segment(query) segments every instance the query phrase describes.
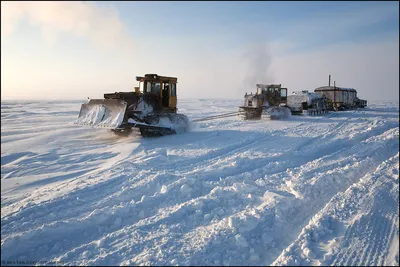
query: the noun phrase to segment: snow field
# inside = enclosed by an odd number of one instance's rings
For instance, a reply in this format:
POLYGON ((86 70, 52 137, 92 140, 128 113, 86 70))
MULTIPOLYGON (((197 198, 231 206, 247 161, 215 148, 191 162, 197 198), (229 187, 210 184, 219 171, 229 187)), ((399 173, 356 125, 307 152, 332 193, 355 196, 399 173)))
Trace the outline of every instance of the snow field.
MULTIPOLYGON (((60 261, 66 265, 297 265, 398 265, 398 210, 399 206, 398 189, 399 107, 396 103, 372 104, 368 108, 313 117, 293 116, 283 121, 242 121, 235 117, 197 123, 189 133, 153 139, 144 139, 135 135, 123 138, 115 136, 107 130, 72 126, 79 112, 80 102, 61 102, 23 103, 2 101, 1 155, 2 161, 1 225, 2 243, 1 256, 3 260, 47 260, 60 261)), ((236 110, 242 101, 199 100, 180 101, 180 112, 193 119, 236 110)))

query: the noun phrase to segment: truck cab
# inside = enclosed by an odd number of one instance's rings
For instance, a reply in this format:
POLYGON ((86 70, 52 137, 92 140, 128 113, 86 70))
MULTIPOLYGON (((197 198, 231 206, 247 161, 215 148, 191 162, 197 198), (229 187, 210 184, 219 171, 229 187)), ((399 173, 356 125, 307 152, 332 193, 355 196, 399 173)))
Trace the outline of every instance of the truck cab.
POLYGON ((157 110, 168 112, 176 112, 177 100, 177 78, 175 77, 160 76, 156 74, 145 74, 145 77, 137 76, 135 80, 139 81, 139 88, 141 88, 145 100, 153 103, 153 107, 157 110))
POLYGON ((282 89, 281 84, 270 84, 266 85, 262 84, 257 84, 257 92, 260 88, 261 94, 265 96, 269 104, 273 106, 277 106, 281 104, 286 104, 287 100, 287 88, 283 88, 282 89))

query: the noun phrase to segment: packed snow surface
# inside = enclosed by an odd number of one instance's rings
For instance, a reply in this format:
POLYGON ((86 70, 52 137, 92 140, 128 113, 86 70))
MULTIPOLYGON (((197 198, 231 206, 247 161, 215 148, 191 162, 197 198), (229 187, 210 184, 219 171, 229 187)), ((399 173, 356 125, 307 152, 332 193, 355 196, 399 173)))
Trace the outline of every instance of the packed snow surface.
MULTIPOLYGON (((1 253, 2 265, 16 263, 42 264, 52 262, 61 265, 320 265, 399 265, 399 103, 375 103, 364 109, 331 113, 327 115, 314 117, 294 116, 278 121, 269 120, 245 121, 236 117, 193 123, 191 132, 157 138, 145 139, 136 134, 126 137, 119 137, 108 130, 74 125, 80 109, 80 102, 43 102, 1 101, 1 253)), ((236 111, 243 101, 195 100, 179 100, 179 111, 192 119, 236 111)))

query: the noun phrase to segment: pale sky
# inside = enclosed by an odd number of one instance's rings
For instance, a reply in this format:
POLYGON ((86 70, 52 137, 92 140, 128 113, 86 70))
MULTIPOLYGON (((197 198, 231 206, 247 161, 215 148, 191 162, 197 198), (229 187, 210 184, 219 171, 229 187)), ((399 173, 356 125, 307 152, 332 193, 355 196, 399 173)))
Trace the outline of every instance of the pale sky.
POLYGON ((189 2, 1 2, 1 99, 69 99, 102 98, 104 93, 119 91, 131 91, 137 84, 135 77, 150 73, 178 77, 178 98, 218 98, 241 99, 245 92, 254 92, 256 83, 280 83, 291 92, 299 90, 313 90, 328 83, 329 73, 338 86, 357 88, 359 97, 371 101, 399 100, 399 2, 351 2, 189 2))

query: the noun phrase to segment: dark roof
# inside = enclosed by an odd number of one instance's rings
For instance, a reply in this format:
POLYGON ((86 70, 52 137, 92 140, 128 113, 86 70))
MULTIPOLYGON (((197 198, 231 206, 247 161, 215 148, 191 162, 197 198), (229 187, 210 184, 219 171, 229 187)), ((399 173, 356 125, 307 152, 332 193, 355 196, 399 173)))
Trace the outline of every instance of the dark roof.
POLYGON ((167 81, 173 82, 177 82, 177 78, 175 77, 162 76, 155 74, 145 74, 143 78, 143 76, 136 76, 136 80, 139 81, 149 80, 150 81, 158 81, 169 82, 167 81))
POLYGON ((313 91, 329 91, 334 90, 343 91, 356 92, 358 91, 353 88, 348 88, 329 86, 322 86, 317 88, 313 91))
POLYGON ((262 89, 267 88, 271 88, 269 87, 276 88, 281 88, 281 84, 256 84, 257 87, 262 89))

